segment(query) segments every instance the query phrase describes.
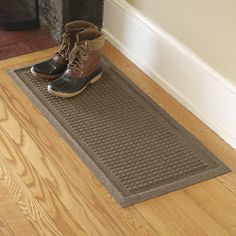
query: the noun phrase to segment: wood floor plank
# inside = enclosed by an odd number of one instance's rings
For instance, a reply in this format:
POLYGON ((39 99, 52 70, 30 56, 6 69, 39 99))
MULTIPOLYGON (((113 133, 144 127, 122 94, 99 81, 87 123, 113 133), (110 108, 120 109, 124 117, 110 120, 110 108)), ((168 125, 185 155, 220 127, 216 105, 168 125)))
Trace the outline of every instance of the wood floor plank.
POLYGON ((220 225, 231 235, 236 235, 236 203, 235 205, 236 200, 236 196, 229 191, 216 179, 204 182, 200 185, 196 187, 192 186, 187 190, 190 195, 195 199, 208 214, 220 225))
MULTIPOLYGON (((0 62, 0 150, 4 157, 1 164, 14 182, 18 184, 19 191, 23 197, 23 209, 18 206, 24 216, 28 216, 28 223, 41 234, 52 228, 56 233, 64 235, 182 235, 235 235, 236 221, 236 152, 226 144, 214 133, 136 67, 109 44, 107 42, 103 52, 110 60, 182 125, 198 138, 233 170, 233 172, 205 182, 134 205, 125 209, 121 209, 88 169, 78 158, 71 149, 51 126, 48 122, 14 84, 4 70, 10 67, 28 64, 48 57, 54 53, 55 49, 48 50, 0 62), (46 218, 40 219, 36 218, 34 212, 41 212, 46 218)), ((8 224, 0 221, 0 232, 10 230, 8 224)))
POLYGON ((177 191, 173 194, 170 195, 172 200, 177 204, 188 217, 190 219, 194 222, 208 235, 229 235, 227 231, 225 230, 223 226, 219 225, 217 221, 208 214, 207 213, 198 203, 194 198, 190 196, 186 190, 182 190, 184 191, 177 191), (195 217, 197 216, 202 216, 200 217, 195 217))
MULTIPOLYGON (((0 161, 1 167, 0 171, 3 181, 11 192, 14 198, 16 204, 21 210, 28 220, 33 226, 36 231, 41 235, 62 235, 58 230, 56 226, 41 207, 37 201, 26 186, 21 183, 13 171, 9 169, 5 159, 1 155, 0 161)), ((15 227, 15 223, 10 226, 15 227)), ((18 224, 19 229, 22 228, 18 224)))
POLYGON ((18 206, 15 201, 15 198, 11 192, 9 187, 9 183, 11 183, 11 181, 5 173, 5 163, 3 166, 0 158, 0 235, 4 236, 9 235, 30 236, 34 236, 39 235, 32 225, 27 219, 18 206))
POLYGON ((217 178, 219 182, 221 182, 222 185, 226 188, 235 196, 236 196, 236 174, 233 172, 227 175, 221 176, 217 178))
POLYGON ((195 235, 193 236, 202 235, 207 235, 205 231, 194 221, 175 203, 167 193, 166 195, 161 197, 150 200, 145 203, 137 204, 136 207, 152 225, 154 228, 158 228, 161 235, 195 235))

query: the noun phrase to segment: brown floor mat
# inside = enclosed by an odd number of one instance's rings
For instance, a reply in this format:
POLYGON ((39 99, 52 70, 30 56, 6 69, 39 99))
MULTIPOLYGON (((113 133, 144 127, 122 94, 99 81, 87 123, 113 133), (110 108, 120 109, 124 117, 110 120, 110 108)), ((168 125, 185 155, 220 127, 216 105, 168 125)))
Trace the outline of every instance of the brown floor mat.
POLYGON ((90 86, 80 96, 70 99, 56 98, 47 93, 47 82, 33 77, 28 68, 19 69, 9 73, 14 80, 57 130, 72 147, 111 194, 123 207, 208 179, 230 171, 227 167, 210 152, 195 138, 141 91, 123 74, 108 61, 104 58, 104 72, 101 80, 90 86))

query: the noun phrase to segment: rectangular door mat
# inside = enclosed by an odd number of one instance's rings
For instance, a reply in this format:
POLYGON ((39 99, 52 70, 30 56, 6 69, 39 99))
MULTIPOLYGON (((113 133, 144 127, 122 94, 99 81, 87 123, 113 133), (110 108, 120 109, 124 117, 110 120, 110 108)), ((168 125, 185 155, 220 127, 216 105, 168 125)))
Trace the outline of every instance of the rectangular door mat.
POLYGON ((178 189, 231 171, 195 138, 172 118, 106 59, 103 57, 104 71, 102 78, 94 84, 87 87, 85 91, 78 96, 69 99, 54 97, 47 92, 47 81, 34 78, 30 72, 30 67, 15 70, 9 73, 14 80, 69 144, 116 200, 124 207, 178 189))

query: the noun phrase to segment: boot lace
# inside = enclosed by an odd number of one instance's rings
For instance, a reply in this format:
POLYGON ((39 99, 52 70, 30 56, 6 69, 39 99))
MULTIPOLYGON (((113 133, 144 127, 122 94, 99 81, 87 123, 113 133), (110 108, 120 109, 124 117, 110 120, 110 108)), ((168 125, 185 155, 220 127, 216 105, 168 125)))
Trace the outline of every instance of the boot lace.
POLYGON ((69 37, 68 33, 64 33, 63 36, 62 43, 60 49, 58 51, 59 54, 67 60, 69 59, 71 44, 70 39, 70 35, 69 37))
POLYGON ((88 56, 84 48, 80 45, 75 45, 71 52, 70 56, 69 57, 69 63, 68 65, 69 69, 81 71, 83 68, 81 64, 81 62, 86 61, 88 58, 88 56))

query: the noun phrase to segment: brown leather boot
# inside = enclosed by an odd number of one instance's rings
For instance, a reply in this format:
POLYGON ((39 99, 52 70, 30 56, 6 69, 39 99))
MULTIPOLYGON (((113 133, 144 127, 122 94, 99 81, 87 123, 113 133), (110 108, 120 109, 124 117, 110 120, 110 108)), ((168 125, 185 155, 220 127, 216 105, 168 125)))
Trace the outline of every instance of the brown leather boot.
POLYGON ((88 84, 96 82, 97 80, 101 78, 102 71, 101 58, 101 49, 103 48, 105 39, 103 34, 101 32, 92 30, 86 30, 77 34, 77 39, 73 49, 72 50, 69 59, 69 63, 67 69, 63 75, 48 85, 48 90, 50 94, 60 97, 64 97, 67 98, 75 96, 81 93, 85 89, 88 84))
POLYGON ((69 23, 65 25, 65 32, 63 35, 62 43, 60 48, 56 54, 50 59, 48 60, 35 65, 31 68, 31 71, 34 76, 38 78, 47 79, 54 79, 58 77, 63 74, 67 67, 68 62, 69 60, 69 56, 76 40, 76 35, 77 33, 86 29, 91 29, 98 30, 97 26, 96 26, 92 23, 85 21, 75 21, 69 23))

